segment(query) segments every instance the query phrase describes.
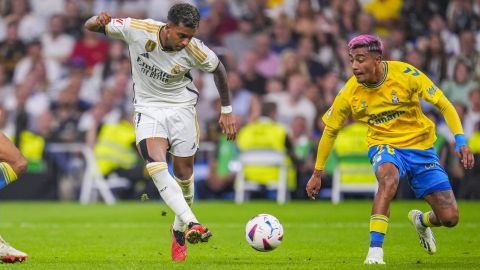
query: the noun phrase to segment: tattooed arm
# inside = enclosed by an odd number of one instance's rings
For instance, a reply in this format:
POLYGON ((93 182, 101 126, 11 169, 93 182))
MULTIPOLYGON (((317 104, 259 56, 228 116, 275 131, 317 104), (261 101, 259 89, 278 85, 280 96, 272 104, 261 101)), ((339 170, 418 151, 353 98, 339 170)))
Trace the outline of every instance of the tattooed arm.
POLYGON ((223 64, 220 61, 216 69, 213 73, 214 77, 214 81, 220 96, 222 111, 220 116, 219 123, 223 133, 226 133, 228 140, 234 140, 236 136, 236 121, 234 115, 232 114, 231 97, 227 82, 227 76, 225 68, 223 64))

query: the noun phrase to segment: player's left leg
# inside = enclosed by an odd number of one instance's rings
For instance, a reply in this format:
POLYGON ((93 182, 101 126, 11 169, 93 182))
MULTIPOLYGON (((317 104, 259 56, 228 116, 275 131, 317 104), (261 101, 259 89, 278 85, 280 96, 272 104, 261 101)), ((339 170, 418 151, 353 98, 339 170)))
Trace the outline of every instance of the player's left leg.
POLYGON ((458 210, 455 198, 447 175, 444 169, 439 165, 438 157, 433 149, 423 150, 408 150, 411 152, 410 159, 412 175, 414 176, 410 181, 411 186, 418 198, 423 198, 431 205, 432 210, 425 213, 415 209, 409 212, 408 217, 416 230, 420 239, 420 243, 429 254, 434 254, 437 249, 435 238, 433 233, 431 227, 445 226, 452 227, 456 225, 458 221, 458 210))
MULTIPOLYGON (((173 156, 174 173, 176 177, 177 182, 182 189, 183 194, 186 201, 191 207, 194 197, 194 188, 193 165, 194 160, 193 156, 189 157, 183 157, 173 156)), ((185 234, 186 239, 191 243, 206 242, 208 241, 212 234, 207 228, 199 224, 192 223, 188 224, 188 228, 185 234)), ((179 228, 179 224, 177 223, 178 219, 177 218, 174 224, 174 228, 179 228)))
POLYGON ((443 191, 435 192, 425 196, 424 198, 430 205, 433 210, 423 213, 419 210, 411 210, 408 215, 410 220, 416 229, 420 239, 420 243, 426 250, 430 254, 434 254, 437 250, 435 238, 433 233, 430 227, 437 227, 441 226, 450 227, 454 227, 458 222, 459 217, 457 204, 452 190, 445 190, 443 191))

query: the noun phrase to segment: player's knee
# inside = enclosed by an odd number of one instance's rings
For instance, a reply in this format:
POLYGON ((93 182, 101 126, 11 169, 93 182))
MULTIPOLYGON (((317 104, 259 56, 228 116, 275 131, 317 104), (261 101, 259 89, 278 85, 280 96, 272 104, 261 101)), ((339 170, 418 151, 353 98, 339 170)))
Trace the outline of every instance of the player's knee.
POLYGON ((15 161, 12 165, 12 169, 13 169, 17 176, 19 176, 25 172, 28 166, 28 161, 22 156, 16 160, 15 161))
POLYGON ((457 225, 459 220, 459 217, 458 212, 454 212, 450 214, 449 214, 446 216, 442 217, 440 221, 443 226, 448 227, 453 227, 457 225))
POLYGON ((182 169, 175 172, 175 177, 183 181, 189 181, 193 173, 193 168, 189 168, 185 167, 187 168, 182 168, 182 169))

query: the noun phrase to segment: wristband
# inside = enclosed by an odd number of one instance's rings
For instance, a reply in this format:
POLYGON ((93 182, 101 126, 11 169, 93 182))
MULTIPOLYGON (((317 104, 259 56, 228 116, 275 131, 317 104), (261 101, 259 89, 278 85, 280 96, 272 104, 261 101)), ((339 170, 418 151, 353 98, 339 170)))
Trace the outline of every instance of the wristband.
POLYGON ((467 141, 465 135, 463 134, 458 134, 456 135, 455 136, 455 142, 456 140, 455 148, 456 152, 459 152, 460 154, 460 148, 461 146, 465 146, 467 145, 467 141))
POLYGON ((223 114, 227 114, 232 113, 233 109, 231 105, 227 105, 229 106, 221 106, 221 113, 223 114))

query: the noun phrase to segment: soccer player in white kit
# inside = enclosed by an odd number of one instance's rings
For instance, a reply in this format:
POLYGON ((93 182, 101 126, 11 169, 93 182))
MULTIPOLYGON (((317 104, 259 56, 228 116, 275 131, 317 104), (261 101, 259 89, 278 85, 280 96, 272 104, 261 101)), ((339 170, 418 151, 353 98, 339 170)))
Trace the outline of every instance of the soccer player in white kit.
POLYGON ((212 234, 206 227, 200 224, 190 208, 194 195, 194 182, 193 173, 194 155, 198 149, 199 133, 195 107, 199 94, 192 80, 189 70, 194 67, 213 74, 215 83, 219 93, 222 105, 219 124, 229 140, 234 140, 236 135, 236 122, 232 114, 231 97, 228 87, 225 68, 214 52, 194 37, 200 21, 200 15, 197 8, 189 4, 182 3, 172 6, 168 13, 168 22, 164 23, 150 19, 140 20, 129 18, 112 18, 106 11, 85 21, 85 28, 91 31, 103 33, 112 38, 123 40, 129 45, 135 94, 134 98, 136 141, 138 150, 146 162, 146 167, 164 201, 176 215, 172 228, 172 260, 177 261, 185 261, 187 253, 185 238, 189 243, 207 242, 212 234), (174 178, 169 174, 166 161, 167 150, 172 156, 174 178))

